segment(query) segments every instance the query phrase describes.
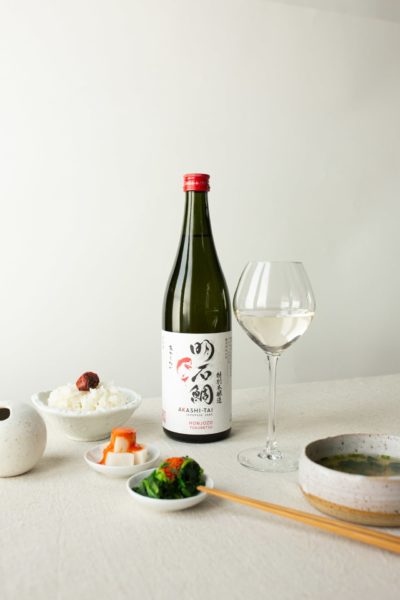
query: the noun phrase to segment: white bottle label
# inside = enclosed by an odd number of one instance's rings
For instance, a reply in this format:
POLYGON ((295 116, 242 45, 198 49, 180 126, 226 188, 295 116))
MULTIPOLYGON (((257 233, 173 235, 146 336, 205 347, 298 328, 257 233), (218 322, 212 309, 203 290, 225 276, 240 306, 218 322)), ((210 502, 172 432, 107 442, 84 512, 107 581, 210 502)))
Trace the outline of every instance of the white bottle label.
POLYGON ((162 413, 163 425, 166 429, 178 433, 196 435, 206 435, 225 431, 231 427, 231 386, 232 342, 231 332, 198 334, 177 333, 162 331, 162 413))

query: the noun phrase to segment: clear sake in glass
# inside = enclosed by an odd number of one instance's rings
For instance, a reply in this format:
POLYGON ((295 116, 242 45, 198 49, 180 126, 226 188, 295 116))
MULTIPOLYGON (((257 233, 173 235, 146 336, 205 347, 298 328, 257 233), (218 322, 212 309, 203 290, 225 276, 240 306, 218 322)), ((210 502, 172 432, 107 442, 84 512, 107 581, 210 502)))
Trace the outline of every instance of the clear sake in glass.
POLYGON ((242 273, 233 299, 233 309, 238 322, 248 335, 266 353, 269 371, 269 392, 267 438, 264 446, 243 450, 238 455, 239 462, 246 467, 259 471, 283 472, 297 470, 298 460, 296 453, 284 452, 279 446, 275 436, 276 421, 276 369, 279 356, 307 330, 314 316, 315 310, 315 300, 311 285, 302 262, 274 262, 254 261, 247 264, 242 273))

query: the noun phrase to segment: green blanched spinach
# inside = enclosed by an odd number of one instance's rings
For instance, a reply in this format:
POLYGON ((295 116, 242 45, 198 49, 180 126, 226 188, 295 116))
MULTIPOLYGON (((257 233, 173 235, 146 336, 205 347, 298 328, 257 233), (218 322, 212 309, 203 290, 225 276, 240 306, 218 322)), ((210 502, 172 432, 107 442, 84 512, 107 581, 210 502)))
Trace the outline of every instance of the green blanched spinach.
POLYGON ((203 470, 195 460, 187 456, 185 457, 175 457, 167 459, 135 488, 133 488, 135 492, 147 497, 159 499, 180 499, 190 497, 198 494, 197 486, 205 483, 203 470))

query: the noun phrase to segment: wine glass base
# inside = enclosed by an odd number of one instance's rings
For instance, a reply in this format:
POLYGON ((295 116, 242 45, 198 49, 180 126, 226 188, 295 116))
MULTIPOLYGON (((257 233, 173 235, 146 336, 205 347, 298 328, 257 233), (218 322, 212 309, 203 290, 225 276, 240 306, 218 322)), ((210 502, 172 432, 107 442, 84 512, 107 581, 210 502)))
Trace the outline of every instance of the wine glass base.
POLYGON ((275 448, 271 454, 267 452, 266 448, 259 447, 257 448, 252 448, 241 451, 237 456, 239 463, 246 467, 256 471, 267 472, 289 472, 297 470, 298 466, 298 459, 296 456, 289 453, 282 453, 275 448))

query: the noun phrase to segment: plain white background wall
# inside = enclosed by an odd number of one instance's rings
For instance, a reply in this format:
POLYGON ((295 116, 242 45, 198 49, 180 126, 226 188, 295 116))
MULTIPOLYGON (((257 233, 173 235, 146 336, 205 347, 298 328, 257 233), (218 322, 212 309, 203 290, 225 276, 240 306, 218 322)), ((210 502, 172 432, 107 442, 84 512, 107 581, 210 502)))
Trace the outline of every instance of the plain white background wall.
MULTIPOLYGON (((241 270, 249 258, 303 260, 315 289, 318 313, 308 333, 281 358, 280 381, 295 381, 397 372, 400 364, 399 308, 400 76, 400 26, 386 1, 380 14, 376 3, 348 3, 346 12, 342 2, 271 2, 259 0, 132 0, 2 1, 0 5, 0 282, 0 368, 4 398, 27 398, 32 392, 72 381, 87 368, 150 396, 160 393, 160 326, 162 297, 179 239, 183 210, 182 173, 197 170, 212 174, 210 204, 216 245, 232 295, 241 270)), ((266 376, 263 353, 234 325, 234 386, 243 387, 265 384, 266 376)))

